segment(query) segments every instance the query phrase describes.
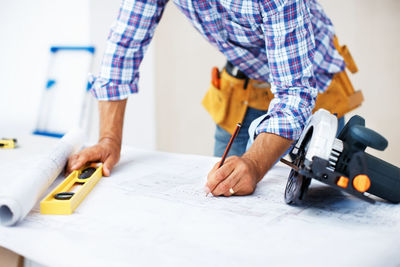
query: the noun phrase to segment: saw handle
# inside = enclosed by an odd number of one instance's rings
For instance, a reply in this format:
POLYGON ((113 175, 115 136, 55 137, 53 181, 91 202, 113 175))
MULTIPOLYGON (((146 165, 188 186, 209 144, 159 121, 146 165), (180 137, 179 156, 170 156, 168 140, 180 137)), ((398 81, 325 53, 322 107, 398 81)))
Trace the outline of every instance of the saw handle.
POLYGON ((370 147, 381 151, 385 150, 388 145, 388 142, 386 138, 385 138, 381 135, 373 130, 361 125, 354 125, 349 129, 349 133, 351 138, 353 141, 353 145, 360 147, 363 151, 366 147, 370 147))

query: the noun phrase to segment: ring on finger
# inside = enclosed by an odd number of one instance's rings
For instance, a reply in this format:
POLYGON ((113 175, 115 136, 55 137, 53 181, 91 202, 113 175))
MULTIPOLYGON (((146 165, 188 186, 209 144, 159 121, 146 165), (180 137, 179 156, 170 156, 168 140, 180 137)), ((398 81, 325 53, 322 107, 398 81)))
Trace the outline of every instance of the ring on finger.
POLYGON ((232 187, 231 189, 230 187, 229 191, 232 196, 233 194, 234 196, 235 192, 232 187))

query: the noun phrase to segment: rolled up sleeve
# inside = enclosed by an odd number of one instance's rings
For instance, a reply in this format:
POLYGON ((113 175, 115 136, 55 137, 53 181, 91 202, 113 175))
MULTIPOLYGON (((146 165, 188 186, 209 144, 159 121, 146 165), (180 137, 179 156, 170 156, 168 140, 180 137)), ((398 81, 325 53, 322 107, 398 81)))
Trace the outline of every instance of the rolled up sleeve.
POLYGON ((124 0, 121 5, 117 19, 112 26, 107 41, 106 47, 98 77, 93 77, 92 82, 91 91, 98 100, 121 100, 127 98, 129 95, 138 91, 139 67, 141 62, 153 36, 156 26, 161 18, 165 6, 168 0, 153 0, 149 1, 143 0, 124 0))
POLYGON ((275 5, 267 4, 271 1, 263 1, 262 11, 263 13, 263 30, 265 35, 268 63, 270 70, 271 89, 274 97, 270 104, 266 118, 258 125, 255 134, 257 135, 263 132, 272 133, 291 140, 298 140, 308 118, 311 116, 317 94, 313 70, 314 39, 312 29, 309 10, 306 3, 308 1, 289 0, 287 1, 275 1, 275 5))

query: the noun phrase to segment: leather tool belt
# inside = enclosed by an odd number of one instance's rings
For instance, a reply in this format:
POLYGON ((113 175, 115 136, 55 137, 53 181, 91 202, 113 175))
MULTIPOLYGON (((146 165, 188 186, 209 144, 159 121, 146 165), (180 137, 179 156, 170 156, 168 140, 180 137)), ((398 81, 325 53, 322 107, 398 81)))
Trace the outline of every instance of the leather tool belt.
MULTIPOLYGON (((208 91, 203 99, 202 103, 213 119, 215 123, 225 130, 232 134, 237 124, 242 122, 246 113, 248 107, 267 111, 271 100, 273 99, 273 95, 270 89, 270 84, 266 82, 249 79, 245 74, 232 64, 228 62, 220 74, 218 70, 218 77, 213 74, 212 82, 208 91)), ((351 83, 345 70, 341 72, 334 74, 331 84, 325 92, 318 95, 313 112, 321 108, 323 108, 340 117, 361 105, 363 98, 361 91, 355 91, 351 83)), ((340 46, 335 36, 334 43, 336 48, 344 59, 347 69, 352 73, 356 73, 358 69, 349 51, 346 46, 340 46)))
MULTIPOLYGON (((349 112, 360 106, 364 99, 362 92, 360 90, 356 91, 355 90, 350 80, 345 69, 344 71, 334 74, 331 83, 326 91, 322 94, 318 94, 313 112, 321 108, 323 108, 329 111, 333 114, 337 114, 337 117, 340 118, 349 112)), ((340 46, 336 36, 333 40, 335 47, 343 58, 345 62, 347 69, 353 74, 358 73, 358 68, 356 64, 347 47, 348 46, 340 46)))

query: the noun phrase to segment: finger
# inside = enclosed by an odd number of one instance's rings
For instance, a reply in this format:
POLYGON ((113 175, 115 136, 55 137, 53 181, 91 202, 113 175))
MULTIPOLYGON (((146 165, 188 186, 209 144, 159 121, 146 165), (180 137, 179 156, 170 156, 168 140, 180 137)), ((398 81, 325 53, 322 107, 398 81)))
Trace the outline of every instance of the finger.
POLYGON ((72 165, 71 163, 71 170, 75 170, 79 169, 85 165, 87 163, 93 161, 97 161, 102 160, 102 156, 100 152, 99 154, 99 149, 95 147, 91 147, 83 150, 78 154, 73 163, 72 165))
POLYGON ((220 164, 220 161, 218 161, 213 167, 210 172, 215 172, 218 168, 220 164))
POLYGON ((207 177, 207 181, 205 187, 204 185, 204 190, 207 196, 211 191, 209 187, 208 187, 207 183, 211 174, 212 176, 217 169, 218 169, 220 162, 219 160, 213 167, 209 173, 207 177))
POLYGON ((111 155, 109 156, 108 156, 104 162, 103 167, 103 175, 106 176, 110 176, 111 172, 111 171, 118 161, 119 160, 118 157, 111 155))
POLYGON ((238 184, 240 181, 240 177, 237 182, 234 185, 230 186, 230 188, 223 194, 225 197, 229 197, 235 195, 237 195, 237 190, 238 184))
POLYGON ((223 181, 217 185, 217 186, 212 193, 214 195, 218 195, 231 196, 232 194, 230 191, 230 189, 234 187, 239 182, 240 178, 239 172, 238 172, 235 170, 223 181))
POLYGON ((239 179, 241 178, 237 179, 236 183, 232 186, 231 187, 230 189, 232 189, 233 193, 228 190, 229 192, 229 196, 236 195, 238 195, 238 191, 240 187, 241 179, 239 179))
POLYGON ((232 165, 233 164, 225 164, 214 172, 213 173, 209 173, 207 180, 206 186, 209 188, 210 192, 213 192, 216 187, 217 187, 219 183, 226 179, 233 171, 234 169, 232 165))
POLYGON ((235 193, 234 195, 241 196, 243 196, 251 194, 254 192, 254 187, 251 186, 251 184, 248 184, 250 183, 245 180, 247 179, 239 179, 238 183, 232 187, 235 193))
MULTIPOLYGON (((215 184, 211 181, 214 179, 216 170, 219 170, 220 162, 222 161, 218 161, 214 166, 207 176, 207 180, 204 190, 207 196, 218 183, 217 181, 217 184, 215 184)), ((238 157, 235 156, 234 156, 227 158, 225 162, 226 162, 224 166, 221 167, 221 168, 225 166, 225 168, 234 160, 238 157)), ((226 176, 230 174, 228 173, 227 173, 226 176)))
POLYGON ((69 157, 67 165, 66 172, 68 175, 71 171, 72 173, 73 168, 71 168, 77 164, 78 154, 74 154, 69 157))
MULTIPOLYGON (((216 163, 215 164, 209 173, 211 173, 209 174, 213 173, 218 170, 219 166, 220 166, 221 160, 216 163)), ((235 160, 239 157, 235 156, 230 156, 232 157, 228 157, 225 161, 225 165, 228 164, 234 160, 235 160)))

